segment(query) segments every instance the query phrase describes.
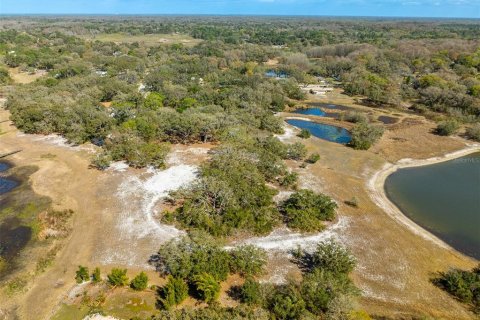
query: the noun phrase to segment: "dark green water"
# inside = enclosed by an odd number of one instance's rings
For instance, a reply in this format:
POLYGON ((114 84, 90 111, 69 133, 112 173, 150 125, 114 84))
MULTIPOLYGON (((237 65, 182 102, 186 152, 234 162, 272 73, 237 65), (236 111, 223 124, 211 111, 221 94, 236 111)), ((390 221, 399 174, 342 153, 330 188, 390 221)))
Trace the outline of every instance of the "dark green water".
POLYGON ((448 161, 431 165, 419 167, 400 169, 388 177, 385 184, 385 189, 388 197, 411 219, 443 240, 456 249, 476 259, 480 259, 480 152, 448 161))

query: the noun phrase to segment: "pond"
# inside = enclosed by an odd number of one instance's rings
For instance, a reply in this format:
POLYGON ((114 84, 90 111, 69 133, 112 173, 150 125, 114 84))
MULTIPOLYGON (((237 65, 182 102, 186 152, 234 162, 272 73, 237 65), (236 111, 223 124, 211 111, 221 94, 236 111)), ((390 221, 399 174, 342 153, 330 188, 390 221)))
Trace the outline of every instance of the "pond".
POLYGON ((400 169, 388 177, 385 184, 385 188, 387 195, 402 211, 408 217, 443 240, 456 249, 476 259, 480 259, 480 152, 437 164, 425 166, 400 169))
POLYGON ((313 136, 329 141, 338 143, 343 144, 348 144, 351 140, 351 136, 349 132, 345 129, 340 127, 324 124, 314 122, 310 121, 295 119, 289 119, 285 121, 291 125, 299 128, 308 130, 313 136))
POLYGON ((313 108, 302 108, 294 110, 293 113, 308 115, 312 115, 316 116, 327 117, 338 119, 340 117, 340 113, 332 112, 326 112, 321 109, 322 108, 315 107, 313 108))
POLYGON ((349 111, 356 110, 353 108, 341 105, 332 104, 316 102, 311 102, 307 105, 314 107, 320 107, 326 109, 332 110, 349 111))
MULTIPOLYGON (((10 191, 14 188, 19 185, 18 181, 13 180, 15 179, 6 178, 0 175, 0 195, 6 193, 10 191)), ((4 162, 0 162, 0 173, 6 171, 11 167, 8 163, 4 162)))
POLYGON ((385 124, 394 124, 398 122, 398 118, 394 117, 386 116, 379 116, 377 120, 385 124))
POLYGON ((288 74, 286 72, 282 71, 268 70, 269 71, 265 72, 265 76, 271 78, 281 78, 283 79, 288 78, 288 74))

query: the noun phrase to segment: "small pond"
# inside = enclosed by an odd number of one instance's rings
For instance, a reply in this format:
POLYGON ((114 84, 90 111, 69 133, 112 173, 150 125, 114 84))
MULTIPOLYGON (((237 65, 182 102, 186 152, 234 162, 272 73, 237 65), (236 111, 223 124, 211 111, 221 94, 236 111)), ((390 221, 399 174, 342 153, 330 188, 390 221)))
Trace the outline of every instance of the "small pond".
POLYGON ((321 109, 322 108, 315 107, 313 108, 303 108, 294 110, 293 113, 308 115, 312 115, 316 116, 327 117, 338 119, 340 117, 340 113, 332 112, 326 112, 321 109))
POLYGON ((326 109, 332 110, 349 111, 355 110, 355 109, 350 107, 339 105, 325 103, 317 102, 312 102, 308 103, 308 105, 314 107, 320 107, 326 109))
POLYGON ((398 118, 394 117, 386 116, 379 116, 377 120, 385 124, 394 124, 398 122, 398 118))
POLYGON ((269 71, 265 72, 265 76, 271 78, 288 78, 288 74, 285 72, 284 71, 268 70, 269 71))
POLYGON ((401 209, 404 214, 420 225, 436 235, 450 245, 460 251, 475 258, 480 260, 480 152, 444 162, 425 166, 401 169, 390 175, 385 182, 385 189, 388 197, 401 209))
MULTIPOLYGON (((8 192, 20 184, 18 182, 12 179, 6 178, 0 175, 0 195, 8 192)), ((10 168, 9 164, 5 162, 0 162, 0 173, 6 171, 10 168)))
POLYGON ((317 123, 315 122, 296 119, 287 119, 286 122, 291 125, 299 128, 308 130, 313 136, 329 141, 338 143, 343 144, 348 144, 351 140, 351 136, 349 132, 344 128, 339 127, 326 124, 317 123))

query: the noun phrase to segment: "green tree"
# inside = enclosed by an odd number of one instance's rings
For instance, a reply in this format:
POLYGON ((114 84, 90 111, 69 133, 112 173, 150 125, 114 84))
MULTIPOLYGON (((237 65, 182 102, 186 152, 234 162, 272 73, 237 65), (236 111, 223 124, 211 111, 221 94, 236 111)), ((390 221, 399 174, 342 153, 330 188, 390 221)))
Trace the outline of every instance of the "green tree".
POLYGON ((165 99, 165 96, 160 93, 156 92, 150 92, 145 99, 144 103, 144 107, 152 110, 156 110, 164 106, 163 104, 165 99))
POLYGON ((202 273, 194 276, 193 281, 197 292, 200 298, 206 302, 209 303, 213 302, 218 299, 220 292, 220 285, 215 278, 211 275, 207 273, 202 273))
POLYGON ((77 283, 81 283, 90 279, 88 268, 88 267, 83 266, 79 266, 77 271, 76 272, 76 276, 75 278, 77 283))
POLYGON ((316 249, 312 254, 300 249, 294 252, 293 254, 297 262, 302 269, 308 272, 312 272, 316 269, 326 270, 334 274, 347 274, 353 271, 356 264, 356 260, 351 254, 349 250, 332 240, 327 240, 329 241, 322 242, 317 245, 316 249))
POLYGON ((383 128, 380 126, 376 126, 363 122, 361 122, 354 127, 351 132, 352 138, 350 144, 354 149, 367 150, 377 141, 380 139, 383 134, 383 128))
POLYGON ((282 319, 289 320, 300 319, 302 315, 305 311, 305 303, 301 296, 300 292, 292 285, 288 285, 286 286, 282 286, 277 288, 269 299, 268 304, 269 310, 275 315, 275 319, 282 319))
POLYGON ((161 288, 159 292, 160 296, 159 300, 164 308, 168 310, 175 305, 177 305, 184 301, 188 296, 188 286, 184 280, 180 278, 176 278, 169 275, 168 280, 165 286, 161 288))
POLYGON ((244 245, 234 249, 230 252, 231 256, 231 271, 241 274, 243 276, 253 276, 261 274, 264 270, 267 260, 267 256, 265 250, 252 245, 244 245))
POLYGON ((436 129, 436 133, 439 135, 444 136, 449 136, 453 134, 459 129, 459 125, 457 121, 453 119, 448 119, 450 120, 443 121, 439 123, 436 129))
POLYGON ((135 277, 130 283, 131 288, 137 291, 141 291, 146 289, 148 285, 148 277, 146 273, 142 271, 142 272, 135 277))
POLYGON ((99 268, 97 266, 94 270, 93 274, 92 275, 92 281, 95 283, 97 283, 101 281, 102 280, 101 277, 101 273, 99 268))
POLYGON ((320 230, 324 227, 322 221, 330 221, 334 219, 337 206, 335 202, 328 196, 321 194, 315 194, 312 190, 303 189, 294 193, 282 204, 281 209, 286 223, 289 227, 306 231, 311 231, 320 230))
POLYGON ((108 281, 112 286, 124 286, 128 284, 128 278, 126 274, 127 273, 127 269, 113 268, 111 271, 111 273, 107 275, 108 281))
POLYGON ((239 294, 240 301, 249 305, 262 305, 264 298, 262 292, 261 284, 249 277, 245 281, 243 285, 241 286, 239 294))
POLYGON ((311 137, 311 134, 309 130, 303 129, 302 129, 300 133, 297 136, 304 139, 307 139, 311 137))

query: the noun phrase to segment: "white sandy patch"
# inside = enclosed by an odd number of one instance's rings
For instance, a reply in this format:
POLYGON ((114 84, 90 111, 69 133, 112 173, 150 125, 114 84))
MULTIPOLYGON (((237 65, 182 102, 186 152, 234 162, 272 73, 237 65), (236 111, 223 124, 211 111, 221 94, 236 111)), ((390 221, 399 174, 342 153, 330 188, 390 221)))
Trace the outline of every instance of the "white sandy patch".
POLYGON ((156 217, 160 212, 157 207, 162 199, 167 196, 170 191, 176 190, 190 183, 196 178, 197 167, 188 165, 177 165, 162 171, 151 169, 139 174, 132 173, 127 170, 125 179, 120 185, 116 194, 119 200, 119 211, 118 216, 114 217, 116 225, 108 245, 99 254, 99 260, 105 264, 118 264, 130 266, 149 267, 147 263, 149 257, 157 251, 161 243, 183 234, 183 232, 171 226, 159 223, 156 217))
POLYGON ((277 203, 279 203, 288 199, 293 193, 293 191, 280 191, 278 194, 273 197, 273 200, 277 203))
POLYGON ((340 216, 337 222, 327 227, 324 231, 310 235, 306 235, 296 232, 294 232, 287 228, 280 228, 275 230, 269 235, 262 237, 256 237, 245 240, 240 244, 251 244, 266 250, 289 251, 294 249, 299 246, 307 250, 313 250, 319 242, 331 239, 341 240, 340 234, 348 227, 349 219, 344 216, 340 216))
POLYGON ((311 122, 313 121, 309 118, 303 117, 291 116, 287 116, 289 117, 285 117, 285 119, 299 120, 311 122))
POLYGON ((29 135, 31 134, 18 133, 17 135, 18 137, 31 136, 33 137, 33 141, 44 142, 48 144, 64 148, 68 148, 79 151, 81 150, 90 153, 96 153, 98 148, 92 144, 88 143, 81 145, 76 145, 69 143, 67 139, 61 136, 56 134, 42 135, 37 134, 29 135))
POLYGON ((125 172, 129 167, 129 165, 124 161, 119 161, 111 163, 107 170, 110 171, 121 172, 125 172))
POLYGON ((280 134, 275 135, 280 141, 285 142, 286 142, 290 140, 296 136, 296 131, 297 133, 298 129, 294 127, 287 124, 285 124, 284 127, 284 133, 280 135, 280 134))
POLYGON ((386 179, 389 175, 402 168, 424 166, 450 160, 480 151, 480 144, 470 144, 467 148, 454 152, 446 154, 443 156, 420 160, 408 159, 399 160, 396 164, 386 163, 382 169, 374 173, 371 178, 367 181, 367 187, 370 191, 370 195, 375 204, 381 208, 395 221, 406 226, 409 230, 425 239, 430 241, 441 247, 453 250, 450 246, 437 237, 414 222, 404 215, 399 208, 388 199, 384 188, 386 179))
POLYGON ((98 314, 93 314, 95 315, 90 315, 84 318, 83 320, 120 320, 111 316, 105 316, 98 314))

